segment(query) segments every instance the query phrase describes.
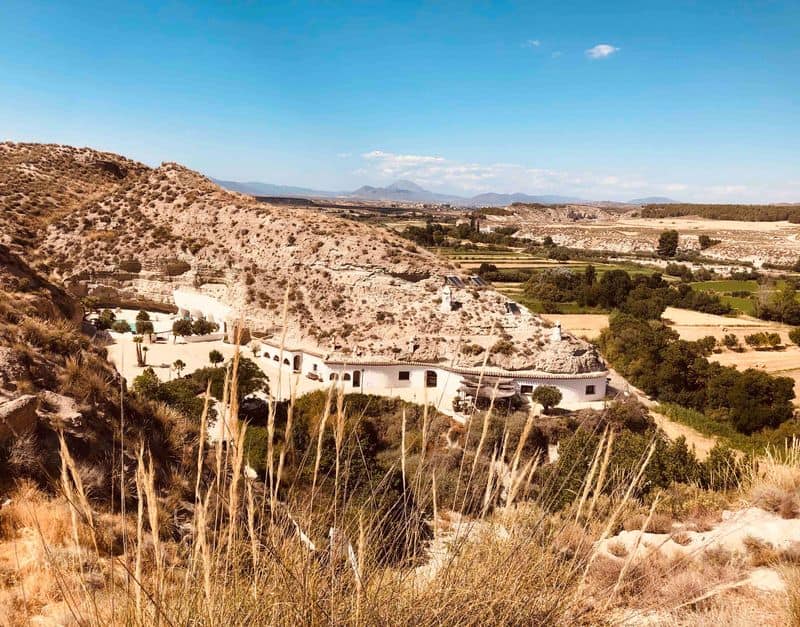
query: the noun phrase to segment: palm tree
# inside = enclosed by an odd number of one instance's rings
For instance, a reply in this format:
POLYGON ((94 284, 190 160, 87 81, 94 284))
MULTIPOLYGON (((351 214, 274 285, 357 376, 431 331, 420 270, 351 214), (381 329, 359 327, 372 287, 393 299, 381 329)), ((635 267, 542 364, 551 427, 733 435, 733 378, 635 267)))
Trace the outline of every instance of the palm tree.
MULTIPOLYGON (((141 367, 145 366, 145 361, 144 354, 142 345, 143 339, 142 335, 137 335, 133 337, 133 341, 135 345, 136 353, 137 365, 141 367)), ((146 352, 146 347, 144 349, 146 352)))
POLYGON ((185 362, 181 361, 183 360, 177 359, 173 364, 173 368, 177 373, 179 377, 181 376, 181 372, 186 366, 185 362))

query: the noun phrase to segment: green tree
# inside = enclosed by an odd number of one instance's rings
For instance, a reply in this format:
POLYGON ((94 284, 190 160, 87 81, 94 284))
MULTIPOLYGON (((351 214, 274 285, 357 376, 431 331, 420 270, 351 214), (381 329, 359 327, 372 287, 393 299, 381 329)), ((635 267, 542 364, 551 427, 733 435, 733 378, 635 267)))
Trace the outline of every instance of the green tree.
POLYGON ((125 320, 115 320, 111 326, 111 330, 112 330, 118 333, 126 333, 131 331, 130 324, 125 320))
POLYGON ((657 248, 658 255, 665 258, 668 257, 674 257, 677 252, 679 241, 679 233, 675 230, 668 230, 661 233, 659 237, 657 248))
MULTIPOLYGON (((268 392, 269 388, 267 377, 255 362, 242 356, 239 360, 237 394, 240 400, 256 391, 268 392)), ((208 379, 212 381, 211 394, 220 401, 222 398, 226 369, 221 367, 207 367, 195 371, 190 375, 198 390, 202 391, 206 389, 208 379)))
POLYGON ((181 372, 186 368, 186 363, 179 359, 177 359, 172 365, 174 370, 176 371, 179 377, 181 376, 181 372))
POLYGON ((173 341, 179 336, 187 336, 192 335, 192 324, 190 320, 186 319, 179 319, 174 322, 172 327, 173 341))
POLYGON ((136 321, 148 321, 150 320, 150 316, 147 311, 141 310, 137 313, 136 317, 136 321))
POLYGON ((153 400, 159 400, 159 390, 160 382, 152 367, 147 367, 141 374, 134 378, 132 389, 134 393, 145 398, 153 400))
POLYGON ((629 292, 633 289, 633 284, 630 275, 622 269, 615 269, 604 273, 598 284, 598 298, 601 305, 610 308, 617 308, 627 299, 629 292))
POLYGON ((218 324, 201 319, 196 319, 192 324, 192 330, 193 334, 198 335, 205 335, 216 332, 219 328, 218 324))
POLYGON ((789 338, 795 345, 800 345, 800 327, 796 327, 789 331, 789 338))
POLYGON ((115 321, 115 314, 109 309, 104 309, 100 314, 94 323, 97 329, 104 330, 112 328, 115 321))
POLYGON ((148 320, 143 320, 137 319, 135 323, 136 327, 135 328, 137 335, 144 335, 146 334, 150 336, 154 333, 154 327, 152 322, 148 320))
POLYGON ((543 406, 545 413, 549 413, 549 411, 560 403, 562 399, 562 395, 559 389, 553 386, 543 385, 544 386, 539 386, 534 390, 531 399, 543 406))
POLYGON ((596 281, 596 269, 592 264, 588 264, 585 269, 583 277, 585 285, 590 286, 594 285, 596 281))
POLYGON ((214 349, 209 352, 209 361, 212 365, 216 366, 224 361, 224 357, 220 351, 216 349, 214 349))

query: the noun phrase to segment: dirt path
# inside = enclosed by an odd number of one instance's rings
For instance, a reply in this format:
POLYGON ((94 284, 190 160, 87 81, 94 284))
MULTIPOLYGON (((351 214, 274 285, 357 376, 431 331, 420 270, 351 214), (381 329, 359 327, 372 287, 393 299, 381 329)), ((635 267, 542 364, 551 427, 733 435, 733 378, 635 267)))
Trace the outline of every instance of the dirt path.
POLYGON ((664 415, 654 412, 651 408, 650 413, 653 417, 658 427, 662 429, 670 439, 674 440, 682 436, 686 439, 687 444, 690 448, 694 447, 697 458, 701 461, 706 459, 710 451, 717 443, 716 439, 708 436, 706 436, 692 428, 674 421, 664 415))

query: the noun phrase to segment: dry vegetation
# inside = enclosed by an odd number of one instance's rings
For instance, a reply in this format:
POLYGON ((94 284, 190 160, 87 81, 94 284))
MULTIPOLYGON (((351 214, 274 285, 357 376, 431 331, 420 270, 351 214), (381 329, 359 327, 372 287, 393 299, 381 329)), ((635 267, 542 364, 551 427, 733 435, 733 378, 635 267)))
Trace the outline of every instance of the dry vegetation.
MULTIPOLYGON (((476 472, 475 462, 486 445, 487 423, 478 419, 463 442, 470 447, 455 465, 454 505, 476 494, 472 517, 457 515, 443 496, 442 475, 424 459, 435 450, 423 443, 439 441, 433 417, 423 411, 419 433, 401 421, 395 470, 385 477, 372 477, 372 494, 362 501, 353 490, 353 451, 362 445, 340 390, 331 390, 302 450, 292 450, 292 406, 279 438, 274 405, 265 418, 269 434, 264 480, 245 477, 247 425, 237 419, 237 358, 229 370, 226 412, 231 438, 229 447, 198 447, 181 464, 192 477, 182 526, 176 525, 168 484, 159 484, 160 463, 140 436, 129 438, 125 446, 135 458, 118 479, 132 490, 127 512, 112 513, 95 499, 72 447, 60 441, 56 495, 48 496, 27 481, 19 481, 0 513, 0 613, 10 625, 48 619, 65 624, 245 624, 472 625, 495 624, 556 625, 633 623, 650 619, 657 624, 786 624, 797 607, 797 549, 779 549, 758 538, 745 538, 741 552, 708 543, 684 554, 667 554, 641 533, 664 534, 680 547, 721 524, 723 509, 739 501, 761 503, 792 518, 800 484, 800 455, 795 448, 782 464, 769 457, 753 468, 740 487, 727 494, 678 485, 639 501, 634 495, 651 461, 652 446, 629 477, 614 477, 620 488, 601 495, 615 438, 604 432, 590 472, 579 480, 578 498, 566 509, 553 509, 569 477, 557 477, 533 490, 530 482, 540 461, 526 452, 530 428, 500 436, 504 451, 493 450, 492 458, 509 460, 505 472, 476 472), (782 569, 789 593, 760 591, 748 582, 756 567, 782 569), (286 472, 293 458, 305 459, 313 472, 304 479, 286 472), (384 500, 398 482, 413 488, 387 508, 384 500), (434 527, 429 532, 414 512, 426 512, 434 527), (412 448, 423 456, 411 463, 412 448), (387 533, 387 516, 396 525, 387 533)), ((200 425, 201 439, 207 427, 205 411, 200 425)))

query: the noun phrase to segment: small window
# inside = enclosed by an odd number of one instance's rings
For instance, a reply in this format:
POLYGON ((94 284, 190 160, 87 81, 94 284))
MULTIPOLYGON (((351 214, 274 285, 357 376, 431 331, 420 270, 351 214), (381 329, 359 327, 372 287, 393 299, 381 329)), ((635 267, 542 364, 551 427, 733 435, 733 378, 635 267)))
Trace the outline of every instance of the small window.
POLYGON ((331 381, 338 380, 338 374, 336 373, 331 373, 329 378, 331 381))
POLYGON ((345 381, 349 381, 351 380, 351 376, 349 373, 345 373, 343 377, 344 382, 345 381))
POLYGON ((273 358, 274 361, 279 362, 279 356, 277 355, 276 354, 273 358))
POLYGON ((595 393, 595 385, 586 385, 585 390, 585 394, 588 395, 594 395, 595 393))
POLYGON ((438 376, 436 372, 437 371, 429 370, 426 373, 426 388, 433 388, 437 387, 438 376))
POLYGON ((319 371, 318 370, 318 364, 314 363, 316 364, 312 364, 312 370, 315 372, 319 371))
POLYGON ((524 394, 532 394, 533 392, 533 385, 526 384, 522 384, 524 385, 521 385, 521 393, 524 394))
POLYGON ((398 375, 398 379, 401 381, 409 381, 410 379, 410 371, 400 371, 398 375))
POLYGON ((361 384, 361 371, 354 371, 353 373, 352 384, 353 387, 359 387, 361 384))
POLYGON ((290 363, 288 358, 286 358, 283 360, 283 364, 288 366, 290 363))

